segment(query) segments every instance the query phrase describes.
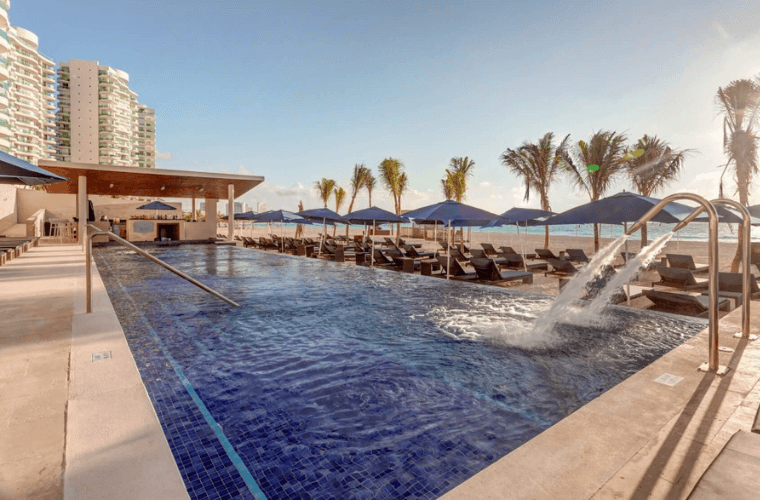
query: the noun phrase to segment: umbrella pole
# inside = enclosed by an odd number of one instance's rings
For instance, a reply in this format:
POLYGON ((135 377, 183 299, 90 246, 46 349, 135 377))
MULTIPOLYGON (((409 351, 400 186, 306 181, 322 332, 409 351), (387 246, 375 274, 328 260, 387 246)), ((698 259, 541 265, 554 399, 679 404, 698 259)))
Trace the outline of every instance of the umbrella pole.
POLYGON ((374 264, 374 260, 375 240, 375 220, 373 220, 372 242, 372 249, 371 262, 371 266, 372 268, 374 264))
MULTIPOLYGON (((630 306, 630 284, 629 280, 626 284, 627 306, 631 307, 630 306)), ((624 261, 627 266, 628 258, 628 238, 626 238, 625 243, 625 256, 624 261)), ((624 222, 624 230, 626 234, 627 232, 627 222, 624 222)))
POLYGON ((437 245, 437 221, 435 221, 434 230, 434 240, 436 243, 437 245))
POLYGON ((450 250, 453 243, 451 240, 451 228, 450 219, 448 222, 447 247, 448 245, 447 252, 447 268, 446 279, 449 280, 450 272, 450 261, 451 257, 450 250))
MULTIPOLYGON (((520 235, 519 226, 519 222, 516 223, 516 224, 518 236, 520 243, 522 255, 522 259, 524 267, 524 271, 527 272, 527 266, 524 248, 523 239, 520 235)), ((526 232, 527 230, 527 220, 526 222, 526 232)))
POLYGON ((281 253, 284 253, 284 224, 281 220, 281 253))

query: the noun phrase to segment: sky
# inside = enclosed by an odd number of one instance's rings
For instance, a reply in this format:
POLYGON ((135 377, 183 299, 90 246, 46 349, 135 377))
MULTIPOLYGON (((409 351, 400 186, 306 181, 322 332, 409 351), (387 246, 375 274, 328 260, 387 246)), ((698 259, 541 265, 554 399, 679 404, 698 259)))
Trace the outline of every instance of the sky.
MULTIPOLYGON (((499 162, 500 154, 553 131, 557 142, 569 134, 571 141, 586 140, 597 130, 624 132, 630 145, 645 134, 666 140, 675 149, 692 149, 679 179, 658 195, 687 190, 710 199, 718 197, 718 180, 726 161, 722 148, 722 119, 714 99, 719 87, 760 73, 760 10, 738 1, 471 2, 369 1, 129 0, 12 0, 9 21, 40 36, 39 51, 59 62, 72 59, 93 60, 127 72, 140 101, 156 110, 157 168, 264 176, 265 182, 237 200, 253 205, 262 201, 268 209, 296 209, 301 199, 307 209, 323 206, 313 184, 326 176, 350 192, 349 181, 355 164, 363 163, 375 172, 383 158, 401 159, 410 182, 401 209, 412 209, 444 200, 440 183, 451 158, 469 156, 475 163, 465 202, 499 214, 514 206, 540 207, 536 194, 526 201, 524 184, 499 162)), ((564 178, 549 191, 552 209, 559 213, 589 200, 564 178)), ((380 184, 372 194, 373 205, 393 210, 393 199, 380 184)), ((354 211, 369 205, 365 190, 357 196, 354 211)), ((607 194, 633 189, 623 178, 607 194)), ((760 203, 756 181, 750 190, 750 204, 760 203)), ((724 178, 732 195, 736 184, 728 172, 724 178)))

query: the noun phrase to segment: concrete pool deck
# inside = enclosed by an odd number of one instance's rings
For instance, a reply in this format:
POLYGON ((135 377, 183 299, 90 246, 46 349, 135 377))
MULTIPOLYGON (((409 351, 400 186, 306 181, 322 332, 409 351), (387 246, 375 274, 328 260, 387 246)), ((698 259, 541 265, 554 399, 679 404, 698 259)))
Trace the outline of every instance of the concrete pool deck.
POLYGON ((122 330, 99 275, 93 274, 93 314, 85 314, 85 260, 80 248, 74 245, 37 246, 0 268, 0 437, 0 499, 36 499, 61 498, 82 499, 189 498, 170 449, 136 367, 122 330))
MULTIPOLYGON (((0 268, 0 498, 189 498, 100 277, 94 273, 94 314, 84 313, 84 256, 75 245, 39 246, 0 268), (92 356, 110 351, 111 357, 96 362, 92 356)), ((444 499, 561 498, 685 498, 722 447, 737 429, 749 430, 760 399, 760 345, 731 337, 739 328, 741 313, 738 309, 721 319, 720 345, 733 348, 734 352, 721 352, 721 362, 732 368, 723 378, 695 370, 707 358, 706 330, 443 496, 444 499)), ((753 333, 760 331, 760 306, 752 304, 753 333)))

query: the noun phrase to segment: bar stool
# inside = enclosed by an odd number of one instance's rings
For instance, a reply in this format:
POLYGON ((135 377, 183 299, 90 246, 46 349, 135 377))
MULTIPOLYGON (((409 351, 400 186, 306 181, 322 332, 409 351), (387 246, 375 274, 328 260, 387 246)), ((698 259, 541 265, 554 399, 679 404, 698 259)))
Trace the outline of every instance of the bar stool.
POLYGON ((62 242, 63 244, 62 222, 54 221, 50 220, 50 238, 53 239, 59 238, 61 244, 62 242))

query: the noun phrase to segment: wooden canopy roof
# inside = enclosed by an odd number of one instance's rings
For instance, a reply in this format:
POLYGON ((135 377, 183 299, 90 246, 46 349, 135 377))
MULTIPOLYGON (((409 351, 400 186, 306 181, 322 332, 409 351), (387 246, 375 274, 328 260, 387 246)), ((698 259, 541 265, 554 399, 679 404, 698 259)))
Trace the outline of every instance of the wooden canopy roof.
POLYGON ((239 197, 264 181, 264 176, 247 176, 232 174, 217 174, 189 171, 65 162, 46 160, 40 160, 38 166, 53 173, 69 178, 69 181, 46 185, 47 192, 74 194, 78 192, 78 178, 84 175, 87 179, 87 193, 95 195, 113 195, 151 197, 228 199, 228 185, 233 184, 235 198, 239 197))

